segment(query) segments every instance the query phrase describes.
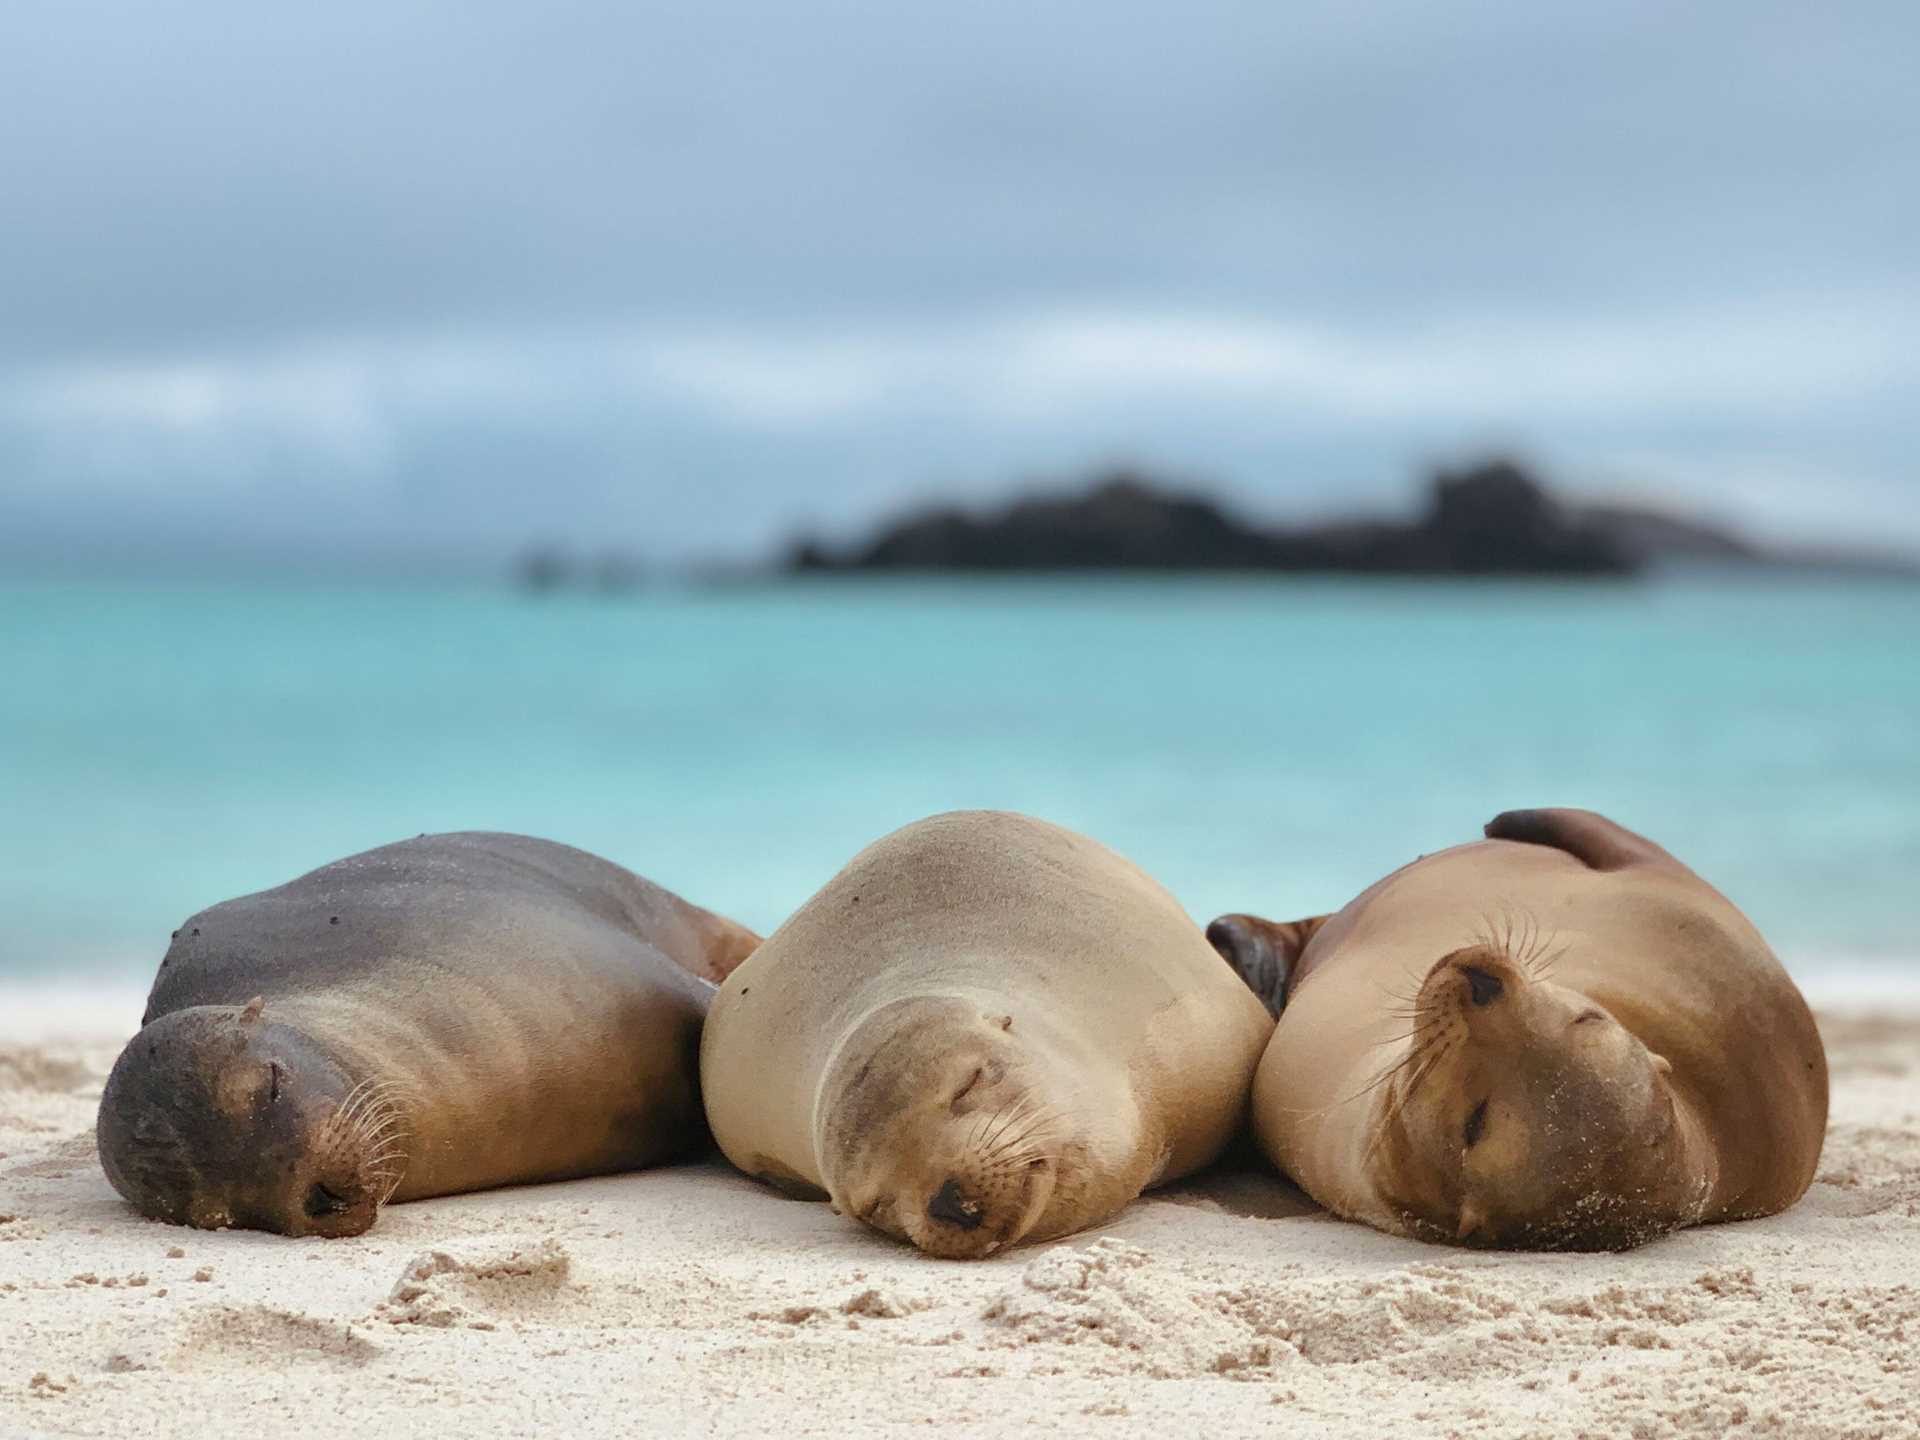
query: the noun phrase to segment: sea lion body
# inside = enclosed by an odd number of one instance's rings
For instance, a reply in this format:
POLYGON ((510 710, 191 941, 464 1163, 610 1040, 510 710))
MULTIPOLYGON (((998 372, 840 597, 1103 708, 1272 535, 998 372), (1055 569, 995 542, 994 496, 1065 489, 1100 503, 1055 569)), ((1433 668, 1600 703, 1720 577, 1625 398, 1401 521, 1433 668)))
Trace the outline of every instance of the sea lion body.
POLYGON ((966 1258, 1076 1230, 1110 1217, 1147 1187, 1186 1174, 1215 1158, 1243 1122, 1249 1081, 1272 1022, 1169 894, 1133 865, 1088 838, 1022 815, 958 811, 909 825, 864 850, 722 984, 702 1044, 702 1082, 713 1134, 734 1164, 795 1194, 831 1199, 837 1209, 936 1255, 966 1258))
POLYGON ((1425 857, 1377 883, 1334 916, 1266 930, 1253 917, 1224 917, 1208 934, 1270 988, 1283 974, 1284 1008, 1254 1083, 1254 1133, 1272 1161, 1330 1210, 1397 1234, 1485 1246, 1588 1249, 1629 1247, 1679 1226, 1771 1214, 1795 1203, 1813 1179, 1824 1134, 1828 1084, 1823 1046, 1803 998, 1752 925, 1729 901, 1661 848, 1588 811, 1511 811, 1488 826, 1489 839, 1425 857))
POLYGON ((208 908, 182 925, 162 962, 138 1033, 121 1054, 102 1097, 97 1140, 109 1180, 143 1212, 172 1221, 330 1235, 364 1231, 382 1202, 634 1168, 690 1148, 704 1136, 696 1074, 699 1029, 716 979, 756 943, 751 933, 597 857, 551 842, 507 834, 463 833, 419 837, 331 863, 285 885, 208 908))

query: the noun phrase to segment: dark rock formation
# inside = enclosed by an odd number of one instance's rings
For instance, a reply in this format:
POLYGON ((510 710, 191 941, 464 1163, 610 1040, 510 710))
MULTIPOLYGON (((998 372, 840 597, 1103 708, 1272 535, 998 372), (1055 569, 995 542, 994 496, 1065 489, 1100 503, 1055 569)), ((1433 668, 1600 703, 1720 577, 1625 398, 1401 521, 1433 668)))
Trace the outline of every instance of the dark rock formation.
POLYGON ((836 555, 814 540, 801 541, 789 558, 789 568, 801 571, 957 570, 962 571, 1070 571, 1103 570, 1322 572, 1446 575, 1624 575, 1639 568, 1635 554, 1579 514, 1562 509, 1530 475, 1513 463, 1499 460, 1464 472, 1436 476, 1428 512, 1414 523, 1361 522, 1290 531, 1265 530, 1236 519, 1208 500, 1159 490, 1134 473, 1110 474, 1081 495, 1028 498, 990 515, 976 516, 947 507, 909 516, 848 553, 836 555))
POLYGON ((976 518, 955 509, 936 509, 905 520, 838 564, 812 545, 795 557, 810 568, 1006 570, 1010 571, 1265 568, 1273 562, 1273 540, 1230 519, 1210 501, 1157 491, 1137 476, 1118 472, 1079 497, 1024 499, 994 517, 976 518))
POLYGON ((1434 478, 1427 512, 1414 526, 1372 526, 1372 543, 1352 554, 1352 569, 1416 574, 1497 575, 1614 575, 1631 573, 1640 567, 1634 553, 1555 501, 1538 481, 1512 461, 1495 460, 1461 472, 1442 472, 1434 478))

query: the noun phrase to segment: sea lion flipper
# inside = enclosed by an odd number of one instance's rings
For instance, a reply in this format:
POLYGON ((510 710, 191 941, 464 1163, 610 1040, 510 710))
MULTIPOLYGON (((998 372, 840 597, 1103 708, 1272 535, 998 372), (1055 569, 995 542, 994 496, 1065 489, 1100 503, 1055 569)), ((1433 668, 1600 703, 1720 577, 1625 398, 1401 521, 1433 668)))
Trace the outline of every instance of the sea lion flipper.
POLYGON ((697 913, 696 924, 702 947, 701 967, 694 972, 717 985, 722 982, 762 944, 762 937, 736 922, 716 913, 688 906, 697 913))
POLYGON ((1661 847, 1596 812, 1569 808, 1541 808, 1504 811, 1485 825, 1486 838, 1549 846, 1565 852, 1597 871, 1621 870, 1633 865, 1657 865, 1685 869, 1678 860, 1661 847))
POLYGON ((1301 952, 1329 916, 1323 915, 1290 922, 1276 922, 1242 912, 1219 916, 1206 929, 1207 940, 1276 1018, 1285 1006, 1288 983, 1301 952))

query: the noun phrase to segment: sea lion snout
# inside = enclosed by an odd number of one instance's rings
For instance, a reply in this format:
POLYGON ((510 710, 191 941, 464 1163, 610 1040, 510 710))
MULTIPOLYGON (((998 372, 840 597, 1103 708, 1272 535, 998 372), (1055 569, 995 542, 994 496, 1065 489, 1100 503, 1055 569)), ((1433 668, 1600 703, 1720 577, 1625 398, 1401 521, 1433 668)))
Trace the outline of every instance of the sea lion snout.
POLYGON ((207 1229, 235 1225, 293 1234, 346 1235, 368 1228, 387 1192, 393 1157, 384 1141, 397 1127, 386 1114, 374 1114, 372 1087, 355 1092, 337 1066, 298 1029, 263 1019, 258 1008, 211 1006, 176 1011, 151 1022, 122 1053, 103 1092, 97 1132, 99 1156, 110 1181, 126 1199, 150 1216, 207 1229))
POLYGON ((941 1258, 978 1260, 1019 1242, 1035 1228, 1055 1194, 1056 1164, 1040 1156, 1012 1165, 977 1157, 962 1157, 963 1162, 925 1198, 918 1214, 908 1215, 900 1230, 923 1252, 941 1258))
POLYGON ((959 996, 921 995, 890 1002, 853 1030, 833 1062, 823 1088, 816 1142, 819 1167, 837 1206, 847 1214, 942 1258, 980 1258, 1022 1238, 1040 1218, 1053 1189, 1059 1109, 1037 1099, 1034 1042, 1007 1014, 990 1012, 959 996))
POLYGON ((1490 946, 1476 944, 1451 951, 1432 964, 1420 986, 1418 1004, 1421 1013, 1431 1016, 1441 1010, 1454 1010, 1475 1024, 1499 1018, 1504 1023, 1515 999, 1535 988, 1526 972, 1490 946))
POLYGON ((956 1179, 948 1178, 929 1203, 927 1209, 928 1219, 955 1225, 967 1230, 977 1229, 982 1224, 984 1207, 977 1201, 968 1198, 956 1179))
POLYGON ((1372 1182, 1406 1233, 1465 1245, 1519 1248, 1613 1248, 1638 1241, 1684 1220, 1684 1162, 1674 1149, 1671 1100, 1660 1080, 1664 1063, 1583 992, 1546 978, 1488 945, 1451 952, 1432 965, 1421 987, 1418 1043, 1381 1106, 1390 1123, 1386 1142, 1375 1151, 1372 1182))

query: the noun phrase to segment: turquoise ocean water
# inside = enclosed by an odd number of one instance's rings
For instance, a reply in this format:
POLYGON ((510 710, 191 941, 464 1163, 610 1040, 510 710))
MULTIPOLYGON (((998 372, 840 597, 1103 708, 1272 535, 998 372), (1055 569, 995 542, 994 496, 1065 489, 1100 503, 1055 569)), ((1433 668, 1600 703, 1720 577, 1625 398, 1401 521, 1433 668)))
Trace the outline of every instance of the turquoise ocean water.
POLYGON ((946 808, 1022 809, 1086 831, 1145 865, 1202 921, 1231 908, 1290 915, 1329 910, 1413 855, 1470 838, 1500 808, 1551 803, 1596 807, 1664 842, 1746 908, 1803 980, 1920 981, 1920 588, 1893 583, 1676 579, 1637 585, 1570 586, 1233 580, 844 581, 537 598, 489 587, 0 581, 0 980, 145 984, 177 922, 202 905, 282 881, 330 858, 425 830, 490 827, 545 835, 597 851, 757 927, 770 929, 860 847, 898 824, 946 808))

